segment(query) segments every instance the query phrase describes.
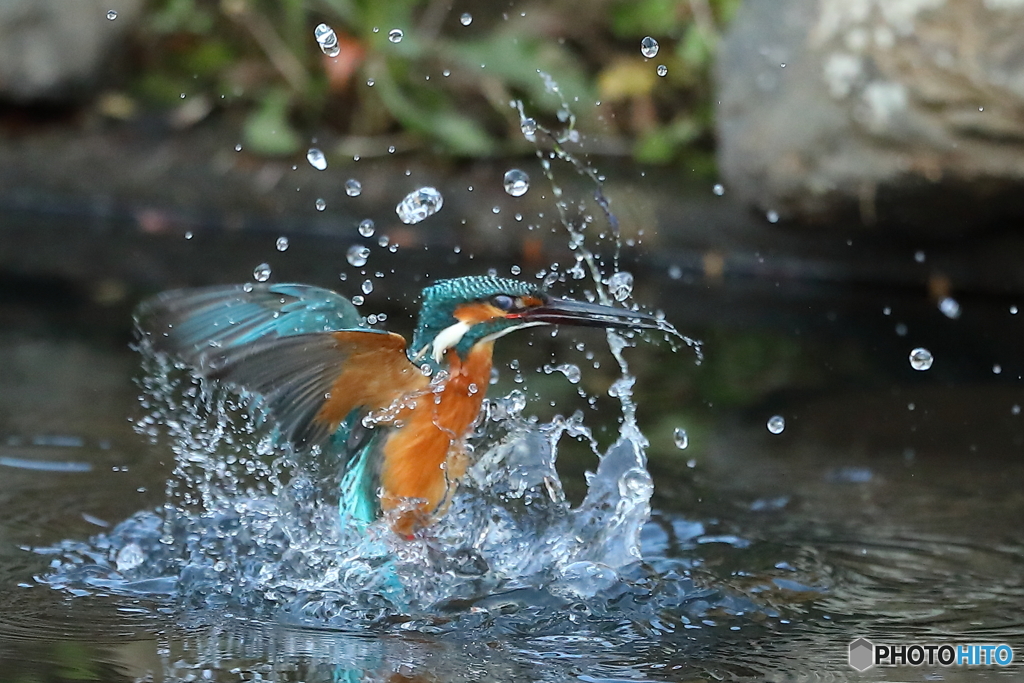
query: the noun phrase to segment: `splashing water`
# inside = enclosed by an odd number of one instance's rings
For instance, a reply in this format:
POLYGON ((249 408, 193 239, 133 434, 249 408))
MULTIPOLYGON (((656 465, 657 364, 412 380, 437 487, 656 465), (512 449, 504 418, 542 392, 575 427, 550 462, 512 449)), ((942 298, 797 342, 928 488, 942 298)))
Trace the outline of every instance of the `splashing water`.
MULTIPOLYGON (((300 453, 284 443, 274 425, 260 416, 258 399, 200 379, 151 348, 145 336, 138 346, 143 358, 141 434, 166 445, 175 457, 163 507, 140 512, 88 542, 66 541, 43 552, 56 556, 50 575, 38 579, 54 587, 167 599, 184 608, 269 616, 298 625, 361 629, 371 626, 399 631, 438 632, 453 629, 501 633, 511 628, 523 633, 572 634, 586 627, 606 632, 680 624, 689 627, 707 610, 740 600, 693 584, 686 561, 641 557, 641 533, 649 519, 653 482, 646 468, 647 439, 637 426, 632 377, 622 353, 634 338, 608 329, 606 342, 622 373, 606 393, 619 402, 621 417, 615 443, 601 450, 579 412, 543 422, 525 415, 527 400, 522 391, 483 401, 482 414, 465 446, 472 462, 447 512, 436 524, 410 540, 396 536, 383 519, 366 525, 345 522, 337 507, 345 462, 330 448, 300 453), (587 474, 585 498, 576 508, 568 502, 555 466, 560 444, 569 438, 583 443, 599 458, 596 470, 587 474)), ((610 305, 615 274, 605 278, 583 236, 565 215, 565 201, 557 203, 583 272, 589 270, 597 299, 610 305)), ((566 364, 544 368, 579 383, 580 368, 566 364)), ((680 335, 666 321, 661 330, 691 344, 700 359, 699 344, 680 335)), ((558 156, 580 170, 576 160, 560 150, 558 156)), ((596 202, 608 212, 598 183, 596 202)), ((544 173, 556 188, 549 164, 544 173)))
MULTIPOLYGON (((653 483, 645 467, 646 440, 631 419, 622 426, 618 440, 602 454, 596 471, 588 476, 584 502, 574 509, 567 501, 554 465, 561 440, 576 439, 599 451, 580 414, 543 423, 522 415, 527 403, 522 392, 484 402, 484 414, 467 446, 478 455, 445 516, 429 532, 411 540, 397 538, 382 520, 363 528, 343 524, 337 510, 340 462, 329 453, 297 453, 280 443, 272 425, 253 415, 251 399, 200 381, 143 343, 143 406, 150 412, 137 423, 139 433, 168 441, 176 465, 167 486, 167 503, 155 510, 142 511, 88 542, 66 541, 45 551, 64 557, 43 581, 54 587, 119 593, 135 597, 170 598, 185 609, 242 611, 302 625, 435 631, 491 620, 504 613, 522 628, 552 629, 550 618, 536 623, 536 609, 554 612, 574 604, 596 623, 618 623, 623 616, 612 604, 628 593, 637 596, 632 617, 654 618, 667 605, 638 599, 655 592, 676 605, 707 599, 715 591, 699 591, 687 580, 666 585, 640 564, 640 532, 649 515, 653 483)), ((628 404, 631 380, 619 382, 618 398, 628 404)))

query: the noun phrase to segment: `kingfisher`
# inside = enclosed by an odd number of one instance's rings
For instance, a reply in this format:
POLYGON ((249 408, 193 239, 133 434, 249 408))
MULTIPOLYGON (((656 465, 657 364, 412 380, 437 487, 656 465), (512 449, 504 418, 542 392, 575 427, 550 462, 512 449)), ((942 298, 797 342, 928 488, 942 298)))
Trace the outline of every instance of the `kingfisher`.
POLYGON ((498 276, 472 276, 438 281, 424 290, 411 346, 398 334, 370 327, 349 299, 324 288, 300 284, 247 284, 166 291, 139 305, 135 317, 139 330, 155 349, 188 366, 196 375, 257 396, 258 409, 295 449, 330 449, 343 455, 340 508, 343 519, 366 524, 384 515, 393 531, 408 538, 443 515, 469 462, 464 442, 479 416, 491 377, 493 342, 513 331, 535 326, 563 324, 606 328, 659 329, 659 320, 644 312, 551 296, 544 288, 498 276))

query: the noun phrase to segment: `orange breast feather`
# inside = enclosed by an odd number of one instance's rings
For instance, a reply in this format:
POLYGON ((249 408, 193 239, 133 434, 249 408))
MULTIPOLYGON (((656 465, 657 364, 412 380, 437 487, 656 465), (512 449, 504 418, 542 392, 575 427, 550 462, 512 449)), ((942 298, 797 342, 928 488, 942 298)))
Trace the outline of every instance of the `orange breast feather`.
POLYGON ((472 348, 464 361, 453 349, 447 352, 449 378, 439 394, 427 393, 417 398, 415 408, 399 418, 404 425, 392 434, 384 445, 380 479, 383 492, 381 503, 385 512, 411 503, 410 509, 404 510, 391 522, 395 531, 407 535, 430 522, 430 518, 442 510, 467 464, 461 449, 463 439, 479 413, 490 378, 493 344, 480 342, 472 348))

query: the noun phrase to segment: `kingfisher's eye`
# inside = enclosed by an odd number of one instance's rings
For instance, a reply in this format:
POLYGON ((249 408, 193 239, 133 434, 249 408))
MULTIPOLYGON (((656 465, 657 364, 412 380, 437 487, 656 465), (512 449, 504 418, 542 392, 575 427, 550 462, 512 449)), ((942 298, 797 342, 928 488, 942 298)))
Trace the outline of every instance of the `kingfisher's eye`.
POLYGON ((500 294, 492 297, 490 301, 493 306, 503 311, 509 311, 514 307, 515 303, 514 299, 506 295, 500 294))

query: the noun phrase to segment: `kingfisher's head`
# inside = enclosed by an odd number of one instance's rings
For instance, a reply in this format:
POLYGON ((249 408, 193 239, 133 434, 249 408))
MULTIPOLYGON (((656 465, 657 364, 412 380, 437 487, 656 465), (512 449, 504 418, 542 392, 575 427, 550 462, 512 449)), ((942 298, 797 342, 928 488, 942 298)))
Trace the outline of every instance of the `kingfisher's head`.
POLYGON ((425 289, 417 327, 410 352, 421 359, 439 366, 447 349, 453 349, 464 359, 475 344, 493 340, 515 330, 534 326, 558 324, 614 328, 656 329, 658 322, 650 315, 625 309, 553 297, 540 288, 517 280, 492 276, 471 276, 440 281, 425 289))

